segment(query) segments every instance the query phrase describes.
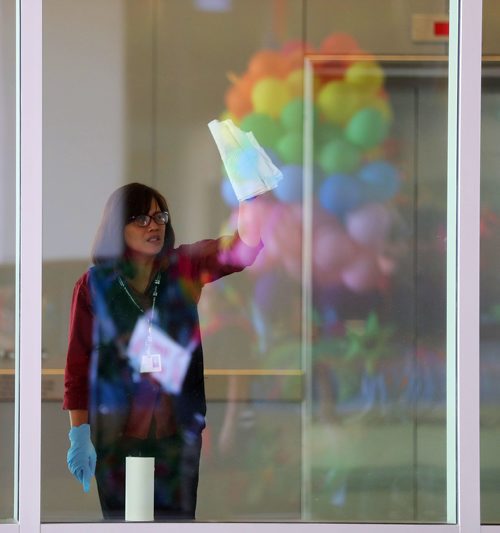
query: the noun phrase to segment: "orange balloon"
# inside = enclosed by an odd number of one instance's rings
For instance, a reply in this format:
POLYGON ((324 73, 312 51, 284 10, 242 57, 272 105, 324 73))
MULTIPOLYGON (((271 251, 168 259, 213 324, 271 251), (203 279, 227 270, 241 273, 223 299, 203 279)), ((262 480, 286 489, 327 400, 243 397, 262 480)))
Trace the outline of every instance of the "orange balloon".
POLYGON ((233 115, 238 118, 241 118, 252 111, 253 108, 252 105, 251 97, 238 89, 237 85, 234 85, 228 89, 225 96, 225 101, 227 110, 233 115))
POLYGON ((296 69, 300 69, 304 67, 304 59, 305 55, 302 49, 297 49, 287 54, 286 58, 288 65, 288 72, 296 69))
POLYGON ((246 75, 238 79, 236 77, 233 86, 228 89, 225 100, 228 111, 237 118, 241 118, 252 111, 253 109, 251 97, 253 89, 254 81, 250 76, 246 75))
POLYGON ((332 54, 332 56, 344 55, 345 56, 353 56, 353 59, 333 57, 320 62, 316 66, 317 73, 323 83, 333 80, 339 79, 343 77, 347 68, 356 60, 356 56, 364 55, 364 51, 359 46, 356 40, 350 34, 338 32, 340 33, 334 33, 324 39, 320 48, 321 53, 328 54, 332 54))
POLYGON ((248 65, 248 74, 252 79, 257 80, 266 77, 270 77, 285 78, 290 69, 288 59, 280 53, 272 50, 263 50, 255 53, 248 65))

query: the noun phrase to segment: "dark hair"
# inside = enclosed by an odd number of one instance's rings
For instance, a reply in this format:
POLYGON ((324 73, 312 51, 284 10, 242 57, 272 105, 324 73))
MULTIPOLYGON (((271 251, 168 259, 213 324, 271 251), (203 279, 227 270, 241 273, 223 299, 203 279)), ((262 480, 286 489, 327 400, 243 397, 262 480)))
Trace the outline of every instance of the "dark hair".
POLYGON ((92 260, 95 265, 113 263, 117 264, 126 259, 127 249, 124 238, 124 228, 129 222, 131 217, 148 213, 153 200, 156 200, 160 210, 169 212, 169 219, 165 229, 165 239, 163 247, 158 255, 160 260, 174 247, 175 237, 172 225, 171 216, 166 200, 157 190, 140 183, 130 183, 119 188, 112 193, 106 203, 103 214, 92 249, 92 260))

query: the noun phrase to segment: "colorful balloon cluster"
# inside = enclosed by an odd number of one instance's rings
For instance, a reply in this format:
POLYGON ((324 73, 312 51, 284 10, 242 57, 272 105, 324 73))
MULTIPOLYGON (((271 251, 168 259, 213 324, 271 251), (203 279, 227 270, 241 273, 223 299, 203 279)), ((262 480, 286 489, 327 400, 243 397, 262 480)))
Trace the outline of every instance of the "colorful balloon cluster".
MULTIPOLYGON (((386 145, 392 119, 391 107, 384 89, 384 73, 379 64, 361 49, 352 36, 336 33, 326 38, 317 52, 325 57, 313 62, 313 115, 314 121, 313 138, 315 202, 313 216, 313 277, 315 285, 324 286, 341 283, 358 292, 373 289, 389 271, 382 253, 391 228, 392 218, 390 204, 400 188, 400 172, 386 157, 386 145)), ((256 270, 263 271, 279 263, 295 278, 300 279, 301 270, 302 236, 304 75, 304 52, 315 52, 310 45, 296 41, 285 44, 280 51, 263 50, 256 53, 249 62, 247 70, 241 77, 231 76, 232 84, 225 95, 226 111, 223 118, 229 118, 244 131, 251 131, 283 173, 284 178, 273 192, 273 198, 260 202, 265 249, 255 266, 256 270)), ((228 206, 235 207, 238 203, 226 178, 222 184, 222 195, 228 206)))

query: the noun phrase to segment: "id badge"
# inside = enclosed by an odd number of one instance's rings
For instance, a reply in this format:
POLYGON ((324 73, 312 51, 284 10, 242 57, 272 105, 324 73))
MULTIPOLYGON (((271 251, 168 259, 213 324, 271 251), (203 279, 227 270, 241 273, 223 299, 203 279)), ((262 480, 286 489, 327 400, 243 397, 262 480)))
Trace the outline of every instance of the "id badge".
POLYGON ((161 372, 162 368, 161 361, 161 356, 158 352, 154 354, 142 355, 141 359, 140 372, 143 373, 152 373, 161 372))

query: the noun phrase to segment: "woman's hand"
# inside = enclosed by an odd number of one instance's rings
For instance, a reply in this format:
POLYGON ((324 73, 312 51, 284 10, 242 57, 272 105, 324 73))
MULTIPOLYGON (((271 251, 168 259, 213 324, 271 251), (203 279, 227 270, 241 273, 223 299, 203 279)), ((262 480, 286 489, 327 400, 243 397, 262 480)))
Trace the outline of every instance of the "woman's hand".
POLYGON ((262 212, 261 205, 263 201, 260 196, 251 200, 240 202, 238 214, 238 233, 246 245, 254 247, 258 245, 261 239, 262 212))
POLYGON ((83 486, 84 492, 89 492, 91 484, 91 480, 95 473, 96 461, 96 452, 91 439, 89 424, 82 424, 71 428, 68 436, 71 444, 67 454, 67 464, 70 471, 83 486))

